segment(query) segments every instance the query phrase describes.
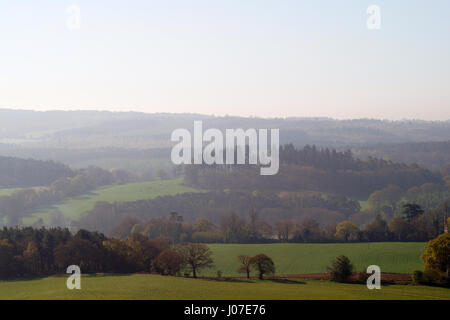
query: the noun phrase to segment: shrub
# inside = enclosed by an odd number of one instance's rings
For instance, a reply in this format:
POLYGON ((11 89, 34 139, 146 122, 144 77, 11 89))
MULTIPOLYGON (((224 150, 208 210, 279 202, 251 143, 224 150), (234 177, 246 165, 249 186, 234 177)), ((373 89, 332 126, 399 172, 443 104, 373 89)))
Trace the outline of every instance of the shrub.
POLYGON ((426 244, 425 250, 421 257, 422 258, 425 270, 423 273, 423 283, 430 285, 438 285, 449 286, 450 280, 450 234, 445 233, 440 235, 426 244))
POLYGON ((446 287, 450 287, 450 277, 446 276, 445 276, 442 282, 442 284, 446 287))
POLYGON ((442 272, 447 272, 447 276, 449 276, 450 270, 450 234, 445 233, 430 241, 426 245, 425 250, 421 257, 422 258, 425 270, 434 270, 442 272))
POLYGON ((368 273, 364 272, 359 272, 357 276, 357 281, 360 283, 366 284, 368 279, 370 275, 368 273))
POLYGON ((330 279, 334 281, 341 282, 348 282, 353 271, 353 266, 350 261, 348 257, 341 255, 332 261, 330 266, 328 267, 327 268, 330 275, 330 279))
POLYGON ((422 284, 424 281, 423 276, 423 272, 419 270, 415 270, 412 274, 412 280, 414 284, 422 284))
POLYGON ((433 269, 428 269, 423 272, 423 282, 427 284, 435 284, 440 282, 443 278, 439 272, 433 269))

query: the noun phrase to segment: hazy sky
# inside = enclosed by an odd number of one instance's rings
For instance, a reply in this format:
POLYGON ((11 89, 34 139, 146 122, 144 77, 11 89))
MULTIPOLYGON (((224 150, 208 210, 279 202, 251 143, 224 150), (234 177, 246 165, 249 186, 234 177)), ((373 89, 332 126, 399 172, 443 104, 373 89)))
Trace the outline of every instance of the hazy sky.
POLYGON ((163 0, 159 1, 65 0, 0 1, 0 107, 44 110, 55 109, 82 109, 131 110, 149 112, 187 112, 269 117, 306 116, 324 116, 338 118, 361 118, 450 120, 450 1, 378 0, 304 0, 163 0), (368 5, 377 4, 381 10, 381 30, 369 30, 366 25, 368 5), (79 6, 81 14, 80 30, 72 30, 66 26, 69 16, 67 8, 72 5, 79 6))

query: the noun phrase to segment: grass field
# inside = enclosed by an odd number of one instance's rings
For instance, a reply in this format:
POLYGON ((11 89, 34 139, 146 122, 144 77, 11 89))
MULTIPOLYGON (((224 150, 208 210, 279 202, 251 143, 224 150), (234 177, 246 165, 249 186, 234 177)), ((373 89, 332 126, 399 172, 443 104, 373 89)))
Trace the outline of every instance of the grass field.
POLYGON ((323 280, 290 280, 286 279, 274 280, 240 280, 234 279, 212 280, 137 274, 135 275, 123 275, 89 276, 81 278, 81 290, 67 290, 66 285, 66 277, 61 276, 30 280, 18 281, 0 281, 0 299, 154 299, 158 300, 167 299, 196 299, 200 300, 231 299, 241 300, 252 299, 276 299, 280 300, 323 299, 450 299, 450 290, 445 288, 405 285, 382 285, 381 290, 370 290, 363 284, 341 284, 323 280))
POLYGON ((326 271, 326 267, 333 258, 342 254, 348 256, 355 267, 356 271, 362 271, 372 264, 380 266, 382 272, 411 274, 414 270, 423 268, 420 256, 423 252, 425 243, 411 243, 382 242, 378 243, 321 244, 209 244, 213 252, 213 257, 215 264, 214 268, 201 273, 202 275, 215 276, 219 269, 224 276, 235 276, 239 275, 236 271, 239 265, 237 258, 239 254, 255 255, 259 253, 264 253, 273 259, 276 267, 276 274, 284 275, 295 274, 321 273, 326 271))
POLYGON ((8 196, 12 194, 12 193, 16 191, 21 190, 21 188, 6 188, 0 187, 0 196, 8 196))
POLYGON ((240 275, 235 272, 238 266, 237 256, 242 253, 253 255, 262 252, 273 258, 278 275, 317 273, 325 272, 330 260, 340 254, 348 255, 358 271, 362 271, 370 264, 380 265, 382 272, 403 273, 410 273, 415 269, 422 269, 420 257, 425 243, 357 243, 352 244, 213 244, 209 245, 213 252, 215 267, 207 271, 200 272, 200 276, 216 275, 217 270, 222 270, 223 279, 198 279, 141 274, 127 275, 87 275, 82 277, 81 290, 67 290, 66 285, 67 276, 60 276, 12 281, 0 281, 0 299, 200 299, 233 299, 237 300, 254 299, 412 299, 450 299, 450 289, 400 284, 383 284, 381 290, 368 290, 364 284, 341 284, 323 280, 286 279, 248 280, 241 278, 227 279, 226 277, 240 275))
POLYGON ((368 211, 370 208, 370 206, 367 200, 359 200, 360 207, 361 207, 360 211, 368 211))
POLYGON ((182 179, 172 179, 174 180, 155 181, 135 183, 103 187, 89 193, 75 197, 69 198, 55 205, 38 208, 29 213, 29 217, 23 219, 24 224, 31 224, 41 217, 45 223, 48 223, 49 215, 51 211, 56 209, 61 211, 64 216, 72 220, 78 220, 82 213, 92 209, 96 201, 118 202, 116 201, 134 201, 144 199, 149 199, 165 195, 171 195, 188 192, 195 192, 200 190, 187 187, 182 185, 182 179))

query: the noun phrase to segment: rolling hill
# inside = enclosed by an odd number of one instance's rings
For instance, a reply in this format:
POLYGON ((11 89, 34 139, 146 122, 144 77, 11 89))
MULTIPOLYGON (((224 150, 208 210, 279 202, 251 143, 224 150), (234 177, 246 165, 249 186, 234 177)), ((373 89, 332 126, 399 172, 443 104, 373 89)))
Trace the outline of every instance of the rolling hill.
POLYGON ((45 224, 49 223, 50 213, 55 210, 59 210, 67 219, 76 220, 85 212, 92 209, 97 201, 115 202, 128 201, 132 201, 155 198, 159 196, 167 195, 171 195, 188 192, 195 192, 199 190, 182 185, 182 179, 174 179, 170 180, 142 182, 103 187, 86 194, 66 199, 59 203, 49 206, 38 208, 28 213, 28 217, 22 219, 27 226, 32 224, 41 218, 45 224))

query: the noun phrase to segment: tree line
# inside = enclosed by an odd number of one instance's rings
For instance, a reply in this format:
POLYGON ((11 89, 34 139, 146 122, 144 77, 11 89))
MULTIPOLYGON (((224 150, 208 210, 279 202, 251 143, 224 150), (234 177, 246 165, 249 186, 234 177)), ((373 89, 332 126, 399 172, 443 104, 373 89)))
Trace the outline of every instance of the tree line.
POLYGON ((80 230, 74 236, 67 228, 38 229, 28 228, 4 228, 0 230, 0 278, 29 277, 64 273, 69 265, 78 265, 83 273, 122 273, 153 272, 165 275, 179 275, 182 271, 186 275, 197 277, 199 270, 213 267, 212 252, 206 245, 190 243, 174 245, 166 238, 150 239, 142 235, 134 234, 123 240, 105 237, 102 233, 80 230))
POLYGON ((401 215, 395 217, 388 221, 378 214, 369 223, 360 227, 347 219, 338 223, 320 224, 313 218, 299 220, 291 219, 282 219, 269 223, 261 217, 256 210, 249 210, 246 216, 241 216, 234 212, 224 216, 218 225, 205 218, 199 218, 193 223, 184 222, 183 216, 175 212, 165 217, 153 218, 145 222, 134 217, 127 216, 111 231, 111 235, 118 238, 124 239, 134 234, 139 234, 149 238, 166 238, 175 243, 193 242, 198 243, 257 243, 280 242, 307 243, 358 242, 389 241, 427 241, 441 234, 444 230, 444 218, 448 219, 447 223, 450 223, 450 218, 444 214, 450 210, 440 211, 441 223, 436 224, 435 212, 424 212, 418 204, 405 204, 401 215))
POLYGON ((45 161, 30 159, 23 159, 11 157, 0 156, 0 187, 22 187, 45 186, 60 178, 67 178, 75 176, 75 172, 67 166, 53 161, 45 161))
POLYGON ((447 137, 446 141, 436 141, 396 143, 369 145, 359 146, 354 148, 354 152, 358 155, 364 157, 368 155, 371 155, 375 157, 385 157, 397 162, 412 163, 410 162, 417 163, 422 166, 428 168, 438 170, 450 165, 450 142, 447 137))
POLYGON ((238 215, 243 216, 251 209, 257 210, 269 223, 273 223, 282 218, 286 219, 303 217, 307 215, 314 216, 321 222, 342 220, 360 210, 359 202, 340 195, 326 194, 310 192, 282 193, 251 191, 238 191, 227 190, 218 191, 187 193, 163 196, 152 199, 129 202, 118 202, 114 203, 100 202, 96 203, 93 209, 86 214, 79 220, 74 222, 74 226, 109 233, 123 218, 131 216, 146 221, 166 216, 171 212, 176 212, 182 215, 185 221, 193 222, 200 218, 206 218, 217 224, 231 211, 235 211, 238 215))
POLYGON ((311 190, 334 193, 357 197, 366 197, 371 193, 390 184, 395 184, 406 189, 426 183, 445 184, 441 173, 422 168, 415 164, 408 165, 375 158, 370 158, 366 160, 355 159, 350 151, 340 152, 327 149, 318 149, 314 146, 307 146, 302 149, 297 149, 291 145, 280 146, 280 169, 278 174, 273 176, 261 176, 257 165, 185 165, 185 182, 189 185, 204 189, 261 190, 311 190))

